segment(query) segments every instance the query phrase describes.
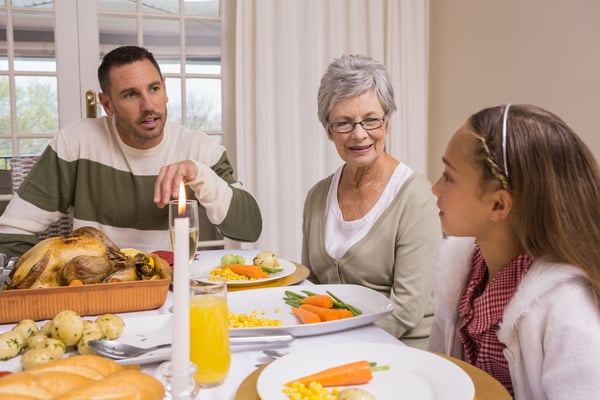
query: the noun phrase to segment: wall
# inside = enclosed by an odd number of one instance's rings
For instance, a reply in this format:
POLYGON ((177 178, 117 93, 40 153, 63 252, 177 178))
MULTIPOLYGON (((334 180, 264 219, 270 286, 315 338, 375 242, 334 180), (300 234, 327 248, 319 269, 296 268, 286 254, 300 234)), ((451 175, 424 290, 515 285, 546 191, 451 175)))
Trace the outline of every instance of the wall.
POLYGON ((429 114, 428 175, 432 182, 438 179, 442 170, 441 156, 450 137, 461 123, 472 113, 484 107, 508 102, 537 104, 561 116, 586 142, 600 160, 600 138, 598 132, 600 102, 600 2, 595 0, 430 0, 429 114))

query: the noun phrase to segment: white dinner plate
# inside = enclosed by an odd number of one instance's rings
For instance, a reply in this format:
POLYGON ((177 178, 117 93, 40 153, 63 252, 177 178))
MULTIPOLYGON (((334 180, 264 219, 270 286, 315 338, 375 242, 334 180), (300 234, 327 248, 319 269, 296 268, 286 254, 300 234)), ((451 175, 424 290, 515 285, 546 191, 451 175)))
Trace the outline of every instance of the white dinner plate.
POLYGON ((367 384, 350 386, 360 388, 369 392, 378 400, 394 399, 429 400, 473 400, 475 393, 473 382, 463 370, 451 362, 432 353, 399 344, 367 343, 351 343, 335 344, 294 352, 270 363, 259 376, 257 382, 257 390, 260 398, 272 400, 290 400, 282 391, 285 383, 319 371, 352 362, 363 360, 374 362, 381 366, 386 365, 391 369, 373 373, 373 379, 367 384))
POLYGON ((392 306, 388 298, 377 292, 363 286, 344 284, 336 285, 310 285, 288 286, 255 289, 228 293, 228 304, 231 311, 237 314, 243 313, 249 314, 257 310, 258 316, 280 320, 283 323, 279 326, 244 328, 232 329, 231 335, 234 336, 289 333, 297 337, 335 332, 369 324, 382 318, 391 312, 392 306), (291 307, 283 300, 287 290, 300 294, 304 290, 325 295, 328 290, 343 301, 356 307, 362 311, 361 315, 339 320, 318 323, 302 324, 292 312, 291 307))
MULTIPOLYGON (((263 250, 230 249, 228 250, 213 250, 199 251, 195 256, 190 266, 190 275, 208 275, 212 270, 221 266, 220 259, 226 254, 231 254, 243 256, 247 264, 252 264, 255 256, 263 250)), ((290 261, 279 259, 281 265, 276 268, 283 268, 283 271, 272 274, 267 278, 251 280, 228 281, 227 284, 233 286, 237 286, 259 284, 270 281, 278 280, 290 275, 296 271, 296 266, 290 261)))

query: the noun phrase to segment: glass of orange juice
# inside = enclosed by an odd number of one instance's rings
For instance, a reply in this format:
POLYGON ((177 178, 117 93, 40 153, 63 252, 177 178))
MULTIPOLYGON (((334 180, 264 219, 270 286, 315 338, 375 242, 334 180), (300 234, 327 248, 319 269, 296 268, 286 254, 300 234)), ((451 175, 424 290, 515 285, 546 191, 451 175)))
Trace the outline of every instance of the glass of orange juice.
POLYGON ((230 367, 230 352, 226 278, 221 277, 205 276, 203 277, 192 277, 190 283, 190 359, 197 367, 195 378, 197 384, 201 387, 213 387, 222 383, 227 375, 230 367))

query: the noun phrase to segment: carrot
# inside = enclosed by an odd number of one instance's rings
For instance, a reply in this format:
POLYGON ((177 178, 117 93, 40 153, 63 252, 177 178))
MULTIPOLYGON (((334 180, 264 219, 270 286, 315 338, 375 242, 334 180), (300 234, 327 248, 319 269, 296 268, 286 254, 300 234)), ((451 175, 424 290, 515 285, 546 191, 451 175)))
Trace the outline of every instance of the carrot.
POLYGON ((309 304, 301 304, 300 308, 310 311, 318 315, 322 322, 348 318, 353 316, 352 312, 348 310, 342 309, 332 309, 320 307, 309 304))
POLYGON ((389 369, 389 366, 383 366, 377 367, 375 362, 374 364, 364 360, 354 362, 337 366, 320 371, 286 383, 285 386, 292 386, 293 383, 298 382, 307 386, 314 381, 320 383, 323 387, 340 386, 365 384, 372 380, 373 376, 372 372, 376 371, 389 369))
POLYGON ((303 324, 313 323, 317 323, 321 322, 321 320, 318 315, 310 311, 300 308, 292 307, 291 309, 294 314, 298 317, 303 324))
POLYGON ((302 302, 304 304, 309 304, 330 309, 331 308, 333 307, 333 300, 330 296, 326 295, 322 295, 316 294, 315 295, 309 296, 303 299, 302 302))
POLYGON ((237 274, 246 276, 250 278, 259 279, 265 278, 269 276, 268 274, 264 272, 260 266, 243 264, 232 264, 228 265, 224 265, 219 268, 228 268, 232 271, 237 274))

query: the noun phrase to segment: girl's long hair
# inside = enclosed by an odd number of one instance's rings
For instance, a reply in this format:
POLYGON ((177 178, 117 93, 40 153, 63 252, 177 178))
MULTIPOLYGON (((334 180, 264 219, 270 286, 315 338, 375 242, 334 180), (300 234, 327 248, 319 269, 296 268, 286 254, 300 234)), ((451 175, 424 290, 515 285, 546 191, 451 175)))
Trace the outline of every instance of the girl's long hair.
POLYGON ((470 117, 469 124, 479 140, 474 160, 483 168, 482 189, 495 181, 513 194, 513 209, 511 213, 511 222, 525 250, 534 258, 543 258, 548 261, 572 264, 585 272, 588 276, 596 296, 596 300, 600 300, 600 169, 590 149, 564 121, 552 113, 534 105, 512 105, 509 109, 506 127, 506 175, 502 145, 502 130, 505 105, 484 109, 470 117))

